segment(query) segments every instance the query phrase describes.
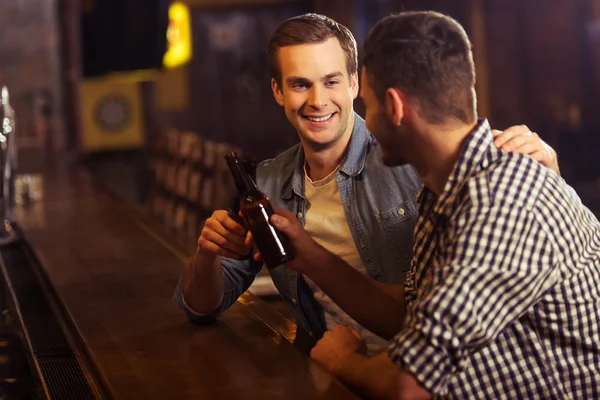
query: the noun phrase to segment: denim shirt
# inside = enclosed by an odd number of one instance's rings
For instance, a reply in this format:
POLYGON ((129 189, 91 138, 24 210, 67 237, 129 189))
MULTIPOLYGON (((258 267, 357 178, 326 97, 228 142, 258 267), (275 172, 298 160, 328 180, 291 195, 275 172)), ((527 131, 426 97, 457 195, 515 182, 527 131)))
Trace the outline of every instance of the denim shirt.
MULTIPOLYGON (((380 148, 361 117, 355 114, 355 120, 346 158, 336 174, 341 200, 352 236, 367 272, 373 279, 386 283, 403 284, 412 258, 413 230, 418 214, 416 196, 422 185, 417 173, 412 166, 387 167, 382 163, 380 148)), ((291 210, 304 225, 306 200, 304 196, 304 153, 301 145, 297 144, 277 157, 260 163, 257 170, 257 185, 270 199, 273 205, 291 210)), ((323 312, 300 274, 281 265, 270 270, 272 280, 283 298, 294 311, 298 323, 313 338, 320 338, 325 330, 323 312)), ((249 260, 244 261, 222 258, 222 268, 225 287, 224 297, 220 306, 210 315, 198 316, 185 307, 182 301, 180 278, 173 298, 185 309, 190 320, 201 323, 211 321, 225 312, 252 283, 262 268, 262 263, 249 260)))

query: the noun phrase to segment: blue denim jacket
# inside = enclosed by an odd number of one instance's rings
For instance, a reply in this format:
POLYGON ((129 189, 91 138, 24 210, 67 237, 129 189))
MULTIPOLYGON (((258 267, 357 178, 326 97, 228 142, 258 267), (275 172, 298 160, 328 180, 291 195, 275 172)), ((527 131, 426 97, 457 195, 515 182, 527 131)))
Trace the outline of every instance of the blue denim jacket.
MULTIPOLYGON (((383 165, 379 146, 367 128, 363 119, 355 113, 355 122, 346 158, 336 175, 342 203, 354 241, 368 274, 375 280, 387 283, 404 283, 405 276, 409 268, 412 255, 413 229, 418 215, 416 196, 422 182, 412 166, 404 166, 390 168, 383 165)), ((302 147, 299 143, 276 158, 260 163, 257 170, 257 185, 270 199, 273 205, 288 209, 296 214, 301 222, 305 223, 304 170, 304 155, 302 147)), ((318 338, 325 332, 323 313, 301 275, 281 265, 270 270, 271 278, 284 300, 292 307, 299 325, 309 332, 310 336, 318 338)), ((245 261, 222 258, 222 268, 225 285, 225 293, 221 305, 210 315, 199 317, 186 308, 181 299, 181 278, 177 286, 174 298, 185 310, 190 320, 201 323, 211 321, 225 312, 252 283, 262 267, 262 263, 249 260, 245 261)))

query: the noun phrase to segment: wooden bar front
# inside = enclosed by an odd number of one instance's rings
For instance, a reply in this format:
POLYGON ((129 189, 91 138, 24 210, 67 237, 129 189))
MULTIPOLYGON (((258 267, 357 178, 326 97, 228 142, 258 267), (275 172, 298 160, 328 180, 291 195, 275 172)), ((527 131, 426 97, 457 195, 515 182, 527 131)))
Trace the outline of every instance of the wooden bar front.
POLYGON ((122 399, 348 399, 356 398, 351 392, 294 347, 287 339, 293 338, 295 326, 253 296, 246 293, 222 318, 213 324, 202 326, 189 323, 172 300, 173 291, 184 262, 189 256, 132 206, 122 202, 95 182, 91 175, 81 167, 63 162, 48 162, 42 171, 43 197, 41 201, 18 207, 16 217, 25 239, 30 244, 74 329, 92 366, 100 376, 101 385, 111 398, 122 399))

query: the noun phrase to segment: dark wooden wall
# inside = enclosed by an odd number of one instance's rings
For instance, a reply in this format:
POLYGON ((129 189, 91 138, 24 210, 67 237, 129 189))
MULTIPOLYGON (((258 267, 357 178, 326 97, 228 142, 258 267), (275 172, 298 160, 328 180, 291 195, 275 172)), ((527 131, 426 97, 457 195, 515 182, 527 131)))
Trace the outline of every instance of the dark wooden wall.
POLYGON ((491 122, 501 128, 518 123, 524 123, 540 133, 544 139, 553 145, 559 153, 563 172, 571 181, 590 179, 600 174, 600 169, 593 164, 600 154, 597 132, 599 125, 597 106, 598 85, 594 55, 588 28, 593 21, 588 0, 506 0, 485 2, 486 25, 491 105, 491 122))
POLYGON ((376 1, 367 8, 376 11, 364 14, 369 19, 366 23, 369 27, 387 13, 404 10, 436 10, 450 15, 463 24, 473 43, 477 66, 479 109, 480 115, 489 119, 493 126, 500 129, 517 124, 525 124, 538 133, 558 151, 563 175, 571 182, 584 181, 600 177, 600 114, 598 110, 600 103, 600 1, 596 0, 399 0, 395 1, 376 1))
MULTIPOLYGON (((594 17, 600 17, 600 2, 596 0, 311 0, 302 1, 274 0, 267 3, 244 1, 224 7, 216 7, 209 1, 191 1, 192 7, 194 58, 189 65, 181 69, 179 78, 186 90, 186 104, 184 108, 163 110, 153 104, 157 91, 153 84, 147 85, 145 92, 152 126, 193 130, 210 139, 232 143, 261 158, 270 157, 297 142, 297 138, 271 94, 266 56, 266 46, 270 34, 283 19, 303 12, 314 11, 327 14, 350 28, 357 38, 359 49, 368 31, 376 21, 391 12, 415 9, 431 9, 447 13, 462 23, 473 40, 478 70, 478 92, 481 116, 489 118, 493 126, 501 129, 516 124, 527 124, 559 151, 563 173, 571 181, 590 179, 600 175, 600 167, 596 167, 600 145, 596 131, 600 126, 597 100, 600 71, 600 30, 593 25, 594 17), (217 48, 211 41, 211 31, 215 25, 233 23, 241 23, 243 35, 229 48, 217 48)), ((356 109, 361 114, 362 106, 357 101, 356 109)))

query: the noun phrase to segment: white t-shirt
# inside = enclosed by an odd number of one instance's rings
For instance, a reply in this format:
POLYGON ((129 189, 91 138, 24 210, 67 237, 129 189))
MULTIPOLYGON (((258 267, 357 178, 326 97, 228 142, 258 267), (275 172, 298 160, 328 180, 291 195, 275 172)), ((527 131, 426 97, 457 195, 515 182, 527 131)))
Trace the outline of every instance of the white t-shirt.
MULTIPOLYGON (((338 184, 335 178, 337 169, 323 179, 314 182, 305 174, 305 195, 307 202, 305 213, 305 229, 315 241, 332 253, 338 256, 362 274, 367 275, 366 271, 352 237, 341 201, 338 184)), ((320 304, 324 311, 328 330, 339 324, 353 327, 360 333, 366 342, 369 354, 374 354, 384 350, 387 346, 388 342, 360 325, 345 312, 312 281, 304 275, 305 280, 314 293, 315 298, 320 304)))

